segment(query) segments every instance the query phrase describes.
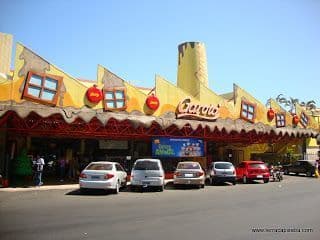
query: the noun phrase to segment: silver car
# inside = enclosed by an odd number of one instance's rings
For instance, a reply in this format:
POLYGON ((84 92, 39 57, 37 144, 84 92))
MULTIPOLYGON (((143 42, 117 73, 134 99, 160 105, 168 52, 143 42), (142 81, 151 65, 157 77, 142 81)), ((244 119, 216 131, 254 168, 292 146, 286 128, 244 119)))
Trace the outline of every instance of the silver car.
POLYGON ((120 187, 125 187, 127 184, 127 174, 123 167, 119 163, 115 162, 91 162, 81 173, 79 177, 79 181, 80 191, 83 192, 87 189, 106 189, 104 190, 112 189, 113 193, 118 194, 120 187))
POLYGON ((131 186, 132 190, 135 190, 136 188, 140 188, 140 190, 147 187, 153 187, 157 188, 161 191, 165 190, 164 189, 164 182, 165 174, 160 160, 158 159, 137 159, 134 164, 133 168, 131 172, 131 186))
POLYGON ((199 187, 200 188, 204 188, 205 184, 205 176, 204 172, 201 167, 201 165, 197 162, 190 161, 188 162, 179 162, 175 171, 174 176, 174 182, 173 182, 175 186, 180 185, 195 185, 199 187))
POLYGON ((210 183, 213 185, 217 183, 227 182, 231 182, 234 185, 236 185, 236 173, 235 168, 233 164, 229 162, 224 162, 220 161, 222 162, 213 162, 210 167, 209 172, 210 183))

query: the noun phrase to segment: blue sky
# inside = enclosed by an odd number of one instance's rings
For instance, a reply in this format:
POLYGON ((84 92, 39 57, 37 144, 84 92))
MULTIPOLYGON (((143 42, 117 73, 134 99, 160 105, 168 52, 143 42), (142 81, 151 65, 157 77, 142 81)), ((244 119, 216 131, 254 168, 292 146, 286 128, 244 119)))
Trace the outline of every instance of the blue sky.
POLYGON ((264 104, 270 96, 274 98, 281 93, 288 97, 293 97, 303 101, 315 100, 319 108, 320 104, 320 0, 314 0, 237 0, 200 0, 196 1, 178 0, 145 1, 141 0, 100 0, 57 0, 53 1, 33 0, 0 0, 0 32, 14 34, 14 42, 21 42, 52 63, 73 76, 89 79, 96 79, 97 64, 103 65, 130 83, 138 86, 153 87, 155 74, 160 74, 175 85, 177 74, 178 44, 187 41, 199 41, 205 43, 207 51, 209 82, 210 89, 219 94, 230 92, 234 83, 245 89, 264 104))

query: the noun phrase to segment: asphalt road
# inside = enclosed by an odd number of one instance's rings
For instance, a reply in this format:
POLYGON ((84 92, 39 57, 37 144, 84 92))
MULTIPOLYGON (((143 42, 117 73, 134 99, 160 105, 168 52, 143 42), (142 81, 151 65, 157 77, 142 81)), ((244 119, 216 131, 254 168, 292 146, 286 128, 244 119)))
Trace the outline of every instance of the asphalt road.
POLYGON ((204 189, 173 189, 169 186, 164 192, 146 192, 142 193, 122 192, 118 195, 104 194, 97 192, 85 195, 80 195, 77 190, 58 190, 10 192, 0 192, 0 240, 15 239, 89 239, 134 240, 205 239, 255 239, 295 239, 299 240, 320 239, 320 179, 312 179, 304 177, 286 176, 285 180, 280 183, 271 182, 267 184, 260 183, 216 186, 208 186, 204 189))

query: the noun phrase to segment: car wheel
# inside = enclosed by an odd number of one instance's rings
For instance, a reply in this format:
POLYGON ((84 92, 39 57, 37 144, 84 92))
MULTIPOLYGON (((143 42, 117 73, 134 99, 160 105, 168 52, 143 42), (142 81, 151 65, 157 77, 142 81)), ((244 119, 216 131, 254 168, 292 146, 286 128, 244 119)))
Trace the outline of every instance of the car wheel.
POLYGON ((269 179, 264 179, 263 181, 264 183, 268 183, 269 181, 269 179))
POLYGON ((235 185, 236 185, 236 181, 233 181, 232 184, 235 185))
POLYGON ((205 184, 203 184, 202 183, 201 188, 205 188, 205 184))
POLYGON ((246 176, 244 174, 243 178, 243 182, 244 184, 248 183, 248 180, 246 176))
POLYGON ((120 189, 120 185, 119 181, 117 181, 116 186, 116 187, 113 192, 114 194, 118 194, 120 189))
POLYGON ((80 192, 81 194, 85 194, 87 192, 85 188, 80 188, 80 192))
POLYGON ((162 192, 164 191, 164 185, 163 185, 159 187, 159 191, 162 192))
POLYGON ((307 177, 311 177, 312 175, 311 171, 308 171, 306 174, 307 177))

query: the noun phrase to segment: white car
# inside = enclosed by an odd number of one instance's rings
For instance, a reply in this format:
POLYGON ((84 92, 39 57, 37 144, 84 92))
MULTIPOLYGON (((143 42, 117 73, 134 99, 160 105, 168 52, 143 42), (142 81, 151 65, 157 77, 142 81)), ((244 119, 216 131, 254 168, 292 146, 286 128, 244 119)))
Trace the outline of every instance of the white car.
POLYGON ((164 190, 164 182, 165 174, 160 160, 158 159, 137 159, 134 164, 131 174, 131 186, 132 190, 139 187, 141 189, 147 187, 155 187, 162 191, 164 190))
POLYGON ((120 187, 125 187, 127 184, 127 174, 123 167, 119 163, 115 162, 91 162, 81 173, 79 177, 79 181, 80 191, 83 192, 87 189, 101 189, 110 190, 114 191, 112 192, 118 195, 120 187))
POLYGON ((209 176, 211 185, 215 185, 217 183, 230 182, 234 185, 236 185, 236 171, 234 165, 230 162, 225 162, 219 161, 221 162, 213 162, 210 167, 209 172, 209 176))
POLYGON ((185 162, 179 162, 176 169, 174 173, 174 182, 173 182, 175 186, 182 185, 194 185, 199 187, 200 188, 204 188, 205 186, 205 174, 201 167, 201 165, 197 162, 191 161, 185 162))

